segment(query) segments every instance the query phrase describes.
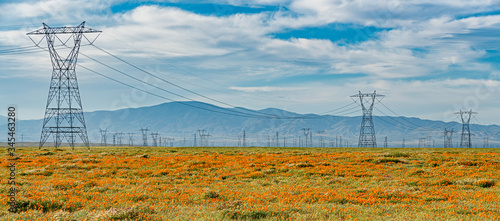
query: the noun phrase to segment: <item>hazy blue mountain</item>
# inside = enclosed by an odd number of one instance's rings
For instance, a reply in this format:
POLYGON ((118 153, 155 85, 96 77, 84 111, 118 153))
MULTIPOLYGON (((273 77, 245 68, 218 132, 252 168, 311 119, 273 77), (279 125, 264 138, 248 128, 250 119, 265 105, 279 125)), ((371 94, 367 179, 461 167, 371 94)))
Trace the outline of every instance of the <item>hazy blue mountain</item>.
MULTIPOLYGON (((100 142, 100 137, 99 129, 108 129, 108 143, 112 143, 112 137, 115 132, 124 132, 123 143, 128 143, 128 133, 133 133, 134 144, 140 144, 142 140, 140 128, 147 128, 153 132, 158 132, 162 138, 175 138, 175 145, 192 145, 196 133, 198 145, 200 141, 198 130, 205 130, 209 137, 209 145, 237 145, 239 139, 242 140, 244 131, 248 145, 266 145, 269 140, 274 147, 276 143, 275 137, 278 130, 279 145, 283 145, 283 141, 290 147, 294 142, 297 146, 299 141, 304 139, 304 133, 303 128, 310 128, 313 135, 313 145, 318 146, 321 139, 323 139, 325 146, 339 144, 341 137, 344 145, 347 140, 350 146, 356 146, 360 129, 361 117, 353 117, 307 114, 299 114, 278 109, 270 108, 259 110, 252 110, 241 108, 223 108, 200 102, 171 102, 148 107, 132 108, 113 111, 98 111, 85 113, 88 132, 91 142, 100 142)), ((458 132, 461 130, 461 124, 454 122, 435 121, 404 117, 382 117, 374 116, 378 146, 383 146, 385 136, 387 136, 389 146, 401 146, 404 137, 406 146, 418 146, 420 138, 430 137, 430 144, 434 141, 434 146, 443 146, 443 128, 453 129, 458 132)), ((470 125, 473 133, 473 144, 482 147, 484 137, 488 137, 490 146, 497 145, 496 140, 500 139, 500 125, 470 125)), ((17 135, 24 134, 24 141, 38 141, 42 125, 42 120, 28 120, 18 122, 17 135)), ((454 133, 453 142, 455 147, 460 140, 460 133, 454 133)), ((6 123, 0 123, 0 133, 6 133, 6 123)), ((148 134, 149 144, 152 138, 148 134)))

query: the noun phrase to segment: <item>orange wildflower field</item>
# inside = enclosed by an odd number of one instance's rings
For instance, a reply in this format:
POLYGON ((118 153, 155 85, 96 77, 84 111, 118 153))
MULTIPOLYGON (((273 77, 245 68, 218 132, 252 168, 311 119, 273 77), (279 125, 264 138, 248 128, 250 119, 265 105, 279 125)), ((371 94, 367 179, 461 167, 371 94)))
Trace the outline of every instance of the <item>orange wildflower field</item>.
POLYGON ((245 148, 189 147, 177 148, 155 147, 94 147, 89 151, 82 148, 43 149, 24 147, 16 150, 17 158, 16 180, 19 190, 17 198, 19 212, 15 214, 8 213, 7 186, 9 157, 5 147, 0 158, 2 182, 0 188, 2 195, 0 219, 5 220, 259 220, 500 220, 500 149, 437 149, 409 148, 405 149, 385 148, 245 148))

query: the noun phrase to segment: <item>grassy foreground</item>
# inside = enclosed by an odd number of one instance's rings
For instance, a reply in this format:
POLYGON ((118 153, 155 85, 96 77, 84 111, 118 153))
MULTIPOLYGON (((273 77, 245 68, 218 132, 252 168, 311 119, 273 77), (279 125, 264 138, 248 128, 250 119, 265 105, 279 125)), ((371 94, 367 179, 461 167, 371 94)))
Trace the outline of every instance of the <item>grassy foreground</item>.
POLYGON ((500 149, 415 149, 306 148, 199 148, 131 147, 93 147, 91 151, 81 148, 47 149, 25 148, 16 151, 19 157, 17 164, 18 206, 21 212, 14 214, 7 212, 8 176, 8 158, 6 148, 2 148, 0 160, 2 181, 0 191, 3 197, 0 206, 0 219, 5 220, 256 220, 481 220, 500 220, 500 149))

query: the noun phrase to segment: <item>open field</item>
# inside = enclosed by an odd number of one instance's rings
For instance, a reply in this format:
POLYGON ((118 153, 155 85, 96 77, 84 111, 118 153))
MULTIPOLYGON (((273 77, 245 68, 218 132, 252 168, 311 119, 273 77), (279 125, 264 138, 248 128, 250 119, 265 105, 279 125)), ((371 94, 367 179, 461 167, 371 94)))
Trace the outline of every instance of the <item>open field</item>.
POLYGON ((500 149, 414 149, 311 148, 176 148, 154 147, 94 147, 89 151, 80 147, 72 151, 68 148, 55 150, 24 147, 15 151, 19 156, 16 176, 20 191, 18 199, 21 212, 17 214, 8 213, 7 198, 8 158, 6 148, 2 148, 1 175, 4 180, 0 187, 2 197, 0 219, 5 220, 218 220, 248 219, 277 220, 499 220, 500 214, 500 149))

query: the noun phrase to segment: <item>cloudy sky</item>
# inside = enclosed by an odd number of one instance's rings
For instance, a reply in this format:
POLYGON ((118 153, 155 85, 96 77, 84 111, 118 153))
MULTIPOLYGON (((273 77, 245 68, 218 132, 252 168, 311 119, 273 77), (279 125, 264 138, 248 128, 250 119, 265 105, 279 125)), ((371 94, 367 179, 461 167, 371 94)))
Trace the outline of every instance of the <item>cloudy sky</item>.
MULTIPOLYGON (((18 106, 20 117, 26 119, 43 118, 52 68, 48 52, 35 48, 11 53, 21 47, 29 47, 35 45, 25 34, 42 27, 42 23, 55 27, 67 25, 75 26, 86 20, 86 26, 103 31, 96 41, 95 45, 145 70, 182 87, 227 104, 254 109, 273 107, 301 113, 323 113, 352 103, 350 96, 359 92, 376 92, 386 96, 381 102, 400 115, 447 121, 458 120, 452 113, 464 109, 478 111, 477 121, 483 124, 500 124, 498 113, 500 109, 500 3, 496 1, 445 0, 439 1, 380 1, 269 0, 243 1, 236 0, 176 1, 68 0, 20 1, 9 0, 0 2, 0 72, 1 100, 4 107, 13 104, 18 106)), ((149 95, 119 84, 82 68, 76 67, 84 111, 106 110, 153 105, 169 101, 149 95)), ((116 69, 149 83, 184 96, 178 97, 135 81, 81 54, 78 61, 83 66, 112 78, 173 100, 184 100, 188 98, 221 106, 227 106, 175 87, 151 77, 90 45, 81 47, 82 53, 116 69)), ((375 115, 395 115, 379 104, 375 115)), ((88 38, 93 39, 96 35, 88 34, 88 38)))

